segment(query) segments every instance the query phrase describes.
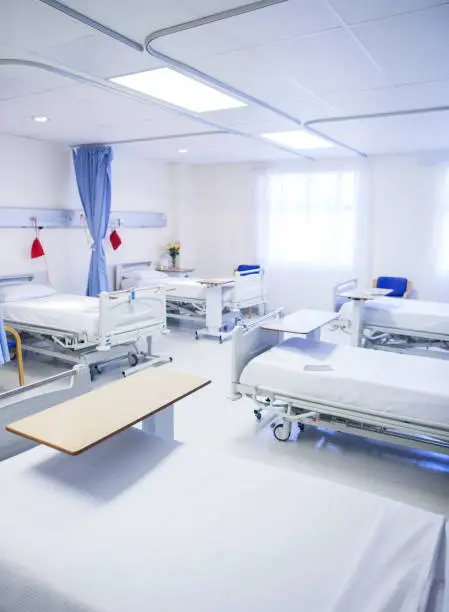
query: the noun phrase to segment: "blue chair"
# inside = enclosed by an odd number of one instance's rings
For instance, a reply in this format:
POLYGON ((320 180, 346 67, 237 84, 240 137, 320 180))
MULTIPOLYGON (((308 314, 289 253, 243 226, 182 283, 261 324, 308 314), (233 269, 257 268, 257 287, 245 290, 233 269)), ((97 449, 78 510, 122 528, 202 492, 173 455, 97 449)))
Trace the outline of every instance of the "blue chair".
POLYGON ((236 269, 235 271, 239 273, 240 273, 241 276, 246 276, 252 274, 259 274, 261 269, 259 265, 239 265, 236 269))
POLYGON ((386 297, 408 298, 410 293, 412 289, 412 283, 408 279, 400 277, 393 277, 381 276, 373 280, 373 287, 383 289, 392 289, 391 293, 386 297))

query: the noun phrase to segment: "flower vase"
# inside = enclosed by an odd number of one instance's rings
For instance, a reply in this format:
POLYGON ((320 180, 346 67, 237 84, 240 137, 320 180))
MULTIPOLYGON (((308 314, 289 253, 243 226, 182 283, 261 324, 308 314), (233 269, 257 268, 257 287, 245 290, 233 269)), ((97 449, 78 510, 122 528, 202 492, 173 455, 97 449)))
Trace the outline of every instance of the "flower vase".
POLYGON ((177 257, 175 256, 171 256, 171 267, 172 269, 176 269, 177 265, 177 257))

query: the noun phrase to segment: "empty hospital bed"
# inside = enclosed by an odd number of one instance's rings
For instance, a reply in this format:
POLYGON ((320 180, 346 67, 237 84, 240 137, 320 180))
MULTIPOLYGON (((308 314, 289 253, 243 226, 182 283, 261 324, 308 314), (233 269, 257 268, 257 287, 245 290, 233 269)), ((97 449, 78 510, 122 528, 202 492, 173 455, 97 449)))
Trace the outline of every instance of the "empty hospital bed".
POLYGON ((259 315, 265 312, 266 299, 264 293, 263 270, 258 266, 239 266, 232 277, 206 279, 198 277, 172 278, 162 272, 150 269, 151 262, 138 262, 119 265, 116 269, 116 289, 126 289, 137 287, 148 287, 154 285, 161 285, 167 290, 167 317, 200 323, 203 327, 196 330, 196 336, 209 335, 217 338, 221 341, 230 337, 235 321, 242 318, 245 310, 250 312, 257 307, 259 315))
POLYGON ((281 422, 274 428, 275 438, 285 441, 289 438, 293 423, 298 423, 301 428, 306 424, 443 453, 449 453, 449 364, 443 360, 431 360, 426 358, 367 350, 359 347, 336 345, 307 338, 294 337, 284 341, 282 335, 266 323, 282 314, 278 312, 257 323, 246 326, 239 326, 234 330, 233 343, 232 382, 234 399, 243 396, 251 397, 256 404, 256 413, 265 410, 279 417, 281 422))
POLYGON ((99 369, 99 365, 127 356, 131 367, 143 362, 150 364, 163 360, 152 355, 151 349, 152 337, 166 329, 165 294, 156 288, 103 293, 97 298, 71 294, 58 294, 51 287, 35 282, 33 275, 0 276, 0 306, 5 322, 23 333, 22 350, 50 356, 72 364, 81 363, 90 367, 92 377, 99 369))
MULTIPOLYGON (((352 344, 358 346, 403 352, 418 349, 440 349, 426 353, 435 357, 449 358, 449 304, 412 299, 394 298, 377 294, 377 290, 359 290, 354 287, 338 295, 343 295, 347 300, 341 307, 340 311, 342 324, 351 328, 352 344)), ((420 355, 427 352, 421 350, 420 355)), ((344 289, 349 289, 346 283, 344 289)))
MULTIPOLYGON (((446 518, 365 492, 257 463, 216 455, 132 428, 119 432, 120 423, 116 423, 117 435, 85 450, 80 456, 70 456, 42 446, 0 464, 1 515, 0 528, 0 599, 4 612, 31 610, 35 612, 124 612, 189 612, 193 610, 260 612, 310 610, 314 612, 345 612, 363 610, 405 612, 445 612, 448 604, 449 562, 446 518), (272 528, 273 522, 293 511, 295 517, 281 528, 272 528)), ((163 369, 165 381, 157 380, 159 372, 154 370, 114 383, 116 389, 125 382, 128 396, 133 396, 133 385, 141 403, 142 376, 151 374, 163 407, 178 384, 176 374, 163 369)), ((97 410, 104 402, 88 403, 91 393, 79 399, 81 421, 91 418, 94 430, 101 414, 110 421, 111 411, 97 410)), ((40 429, 52 436, 48 417, 40 429)), ((71 400, 73 418, 78 400, 71 400)), ((193 381, 198 389, 208 381, 193 381)), ((67 434, 80 434, 66 426, 67 434)), ((62 407, 52 409, 56 417, 62 407)), ((105 388, 94 393, 109 393, 105 388)))

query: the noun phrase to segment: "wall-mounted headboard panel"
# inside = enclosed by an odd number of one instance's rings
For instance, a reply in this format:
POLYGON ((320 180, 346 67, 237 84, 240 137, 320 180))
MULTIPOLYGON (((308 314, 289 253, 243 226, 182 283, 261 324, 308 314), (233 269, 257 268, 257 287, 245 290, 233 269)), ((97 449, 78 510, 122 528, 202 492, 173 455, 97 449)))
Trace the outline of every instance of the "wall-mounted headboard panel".
MULTIPOLYGON (((85 227, 84 213, 80 210, 58 209, 20 208, 1 208, 0 225, 1 228, 33 228, 36 224, 40 227, 45 228, 71 228, 73 229, 85 227)), ((109 227, 140 228, 161 228, 167 226, 167 217, 166 213, 134 211, 111 211, 109 227)))

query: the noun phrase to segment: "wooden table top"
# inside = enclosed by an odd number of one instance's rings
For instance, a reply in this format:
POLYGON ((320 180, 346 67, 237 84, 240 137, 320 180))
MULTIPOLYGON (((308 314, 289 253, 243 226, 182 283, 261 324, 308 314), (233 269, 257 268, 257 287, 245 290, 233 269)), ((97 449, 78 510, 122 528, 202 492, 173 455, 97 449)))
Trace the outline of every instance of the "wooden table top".
POLYGON ((78 454, 119 432, 158 412, 209 384, 210 380, 161 368, 150 368, 139 373, 117 381, 11 424, 6 427, 8 431, 72 455, 78 454))
POLYGON ((306 309, 302 309, 278 319, 269 320, 262 325, 262 329, 295 334, 308 334, 338 318, 340 316, 337 312, 306 309))

